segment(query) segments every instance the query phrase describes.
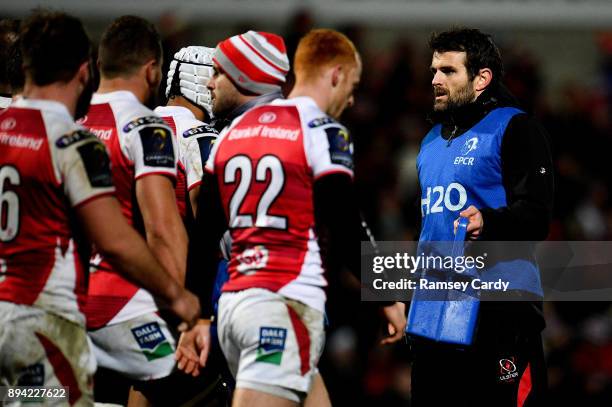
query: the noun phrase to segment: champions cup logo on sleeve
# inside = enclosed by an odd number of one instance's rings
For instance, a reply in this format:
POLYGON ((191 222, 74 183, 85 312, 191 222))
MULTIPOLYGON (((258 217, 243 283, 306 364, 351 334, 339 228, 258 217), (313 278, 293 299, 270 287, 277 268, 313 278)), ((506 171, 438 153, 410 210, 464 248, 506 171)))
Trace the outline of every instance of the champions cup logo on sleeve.
POLYGON ((155 167, 174 167, 174 153, 171 139, 172 135, 168 129, 160 127, 145 127, 139 131, 144 153, 144 161, 145 165, 155 167))
POLYGON ((131 329, 132 333, 143 353, 147 359, 147 361, 151 361, 171 355, 174 352, 171 345, 170 345, 157 322, 153 322, 131 329))
POLYGON ((353 145, 349 134, 346 129, 338 127, 330 127, 325 129, 328 138, 330 158, 332 163, 342 165, 350 169, 353 169, 353 145))
POLYGON ((280 365, 282 360, 282 355, 285 348, 285 344, 287 333, 287 329, 278 327, 260 327, 259 344, 257 351, 256 361, 280 365))

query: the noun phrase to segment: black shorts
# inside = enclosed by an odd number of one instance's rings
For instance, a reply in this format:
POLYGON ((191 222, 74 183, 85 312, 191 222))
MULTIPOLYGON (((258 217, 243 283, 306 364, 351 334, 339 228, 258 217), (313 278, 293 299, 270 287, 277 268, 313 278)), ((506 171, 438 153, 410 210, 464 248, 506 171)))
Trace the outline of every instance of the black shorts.
POLYGON ((547 380, 540 329, 516 320, 509 322, 501 315, 489 315, 481 319, 473 346, 466 348, 440 345, 425 341, 416 341, 412 343, 413 364, 412 369, 412 405, 416 407, 446 405, 456 407, 494 406, 499 407, 524 407, 545 406, 545 397, 547 386, 547 380))

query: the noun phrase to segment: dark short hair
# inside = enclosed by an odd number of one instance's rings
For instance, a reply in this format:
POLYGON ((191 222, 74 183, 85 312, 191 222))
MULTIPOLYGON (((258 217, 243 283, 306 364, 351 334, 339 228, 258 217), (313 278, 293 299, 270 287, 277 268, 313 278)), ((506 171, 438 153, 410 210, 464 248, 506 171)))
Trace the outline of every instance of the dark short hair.
POLYGON ((67 82, 72 79, 82 64, 90 59, 91 51, 91 43, 80 20, 65 13, 37 10, 23 23, 19 36, 22 60, 25 72, 37 86, 42 86, 57 82, 67 82))
MULTIPOLYGON (((0 22, 0 84, 4 85, 6 84, 11 85, 10 74, 10 66, 15 54, 15 48, 19 47, 18 43, 19 27, 20 24, 18 20, 8 19, 2 19, 0 22)), ((20 51, 16 53, 20 56, 20 51)), ((21 66, 19 66, 19 70, 21 71, 21 66)))
POLYGON ((493 76, 492 82, 496 82, 500 81, 503 75, 503 65, 500 51, 493 41, 490 35, 484 33, 477 29, 471 28, 455 28, 441 33, 433 33, 429 42, 429 46, 432 51, 441 53, 451 51, 466 52, 466 67, 470 81, 476 76, 480 69, 487 68, 491 69, 493 76))
POLYGON ((121 76, 129 76, 134 73, 142 66, 152 59, 160 62, 162 55, 161 38, 154 25, 146 20, 136 16, 122 16, 117 19, 105 30, 100 43, 98 57, 101 74, 107 78, 113 78, 121 76))

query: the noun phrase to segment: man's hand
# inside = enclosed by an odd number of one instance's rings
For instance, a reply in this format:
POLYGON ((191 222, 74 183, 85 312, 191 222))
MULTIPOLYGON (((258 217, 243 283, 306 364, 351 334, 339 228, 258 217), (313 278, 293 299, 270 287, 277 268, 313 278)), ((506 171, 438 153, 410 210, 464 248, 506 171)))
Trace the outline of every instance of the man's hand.
POLYGON ((383 339, 380 343, 382 345, 394 343, 400 340, 404 337, 404 333, 407 321, 406 320, 406 311, 405 304, 401 302, 395 302, 394 304, 384 307, 383 308, 383 312, 388 323, 388 331, 390 336, 383 339))
POLYGON ((170 303, 169 308, 173 313, 183 321, 177 329, 181 332, 187 331, 197 323, 201 313, 200 303, 197 297, 189 291, 177 285, 179 290, 178 293, 170 303))
MULTIPOLYGON (((483 218, 481 212, 474 206, 472 205, 460 213, 460 217, 465 217, 469 219, 469 222, 467 226, 467 235, 470 240, 475 240, 479 237, 482 232, 483 226, 483 218)), ((459 219, 454 221, 454 232, 456 233, 458 227, 459 219)))
POLYGON ((175 357, 178 363, 178 369, 183 371, 187 374, 190 374, 195 377, 200 374, 200 367, 204 367, 206 363, 210 349, 210 320, 200 319, 195 326, 188 331, 182 333, 178 344, 175 357))

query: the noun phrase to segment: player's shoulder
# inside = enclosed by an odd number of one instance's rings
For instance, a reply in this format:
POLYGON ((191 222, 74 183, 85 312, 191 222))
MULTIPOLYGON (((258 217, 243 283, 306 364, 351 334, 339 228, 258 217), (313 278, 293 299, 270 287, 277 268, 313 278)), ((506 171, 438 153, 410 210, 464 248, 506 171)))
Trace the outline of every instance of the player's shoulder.
POLYGON ((196 138, 202 136, 206 136, 217 137, 219 134, 215 128, 211 125, 195 119, 191 121, 184 131, 177 135, 184 139, 196 138))
POLYGON ((123 112, 121 119, 119 123, 121 129, 124 133, 128 133, 143 127, 168 127, 167 123, 158 115, 154 111, 139 103, 130 104, 129 109, 123 112))
POLYGON ((54 147, 60 150, 64 150, 69 149, 72 145, 91 143, 102 143, 95 135, 94 133, 78 125, 74 125, 67 131, 56 137, 53 143, 54 147))

